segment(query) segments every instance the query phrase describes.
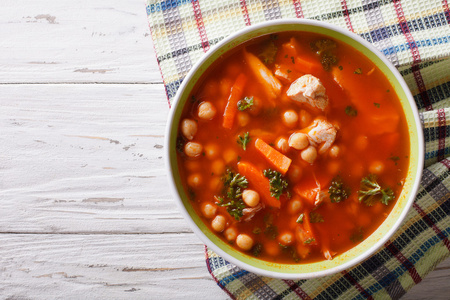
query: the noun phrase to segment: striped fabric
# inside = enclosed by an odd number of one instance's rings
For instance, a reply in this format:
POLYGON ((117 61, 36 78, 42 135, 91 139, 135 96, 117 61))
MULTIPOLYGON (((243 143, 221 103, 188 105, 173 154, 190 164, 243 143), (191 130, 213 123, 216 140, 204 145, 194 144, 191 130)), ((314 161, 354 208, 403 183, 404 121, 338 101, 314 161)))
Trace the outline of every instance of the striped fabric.
POLYGON ((282 18, 308 18, 332 23, 355 33, 372 43, 379 50, 397 67, 409 86, 419 110, 425 137, 425 166, 420 189, 413 206, 400 230, 375 254, 357 266, 335 275, 315 279, 295 281, 274 279, 255 275, 230 264, 205 247, 207 267, 219 286, 233 299, 376 299, 398 299, 419 282, 440 262, 450 256, 450 162, 448 158, 450 151, 450 59, 450 13, 448 0, 421 0, 411 1, 389 0, 331 0, 327 1, 293 0, 170 0, 163 1, 148 0, 146 8, 157 57, 167 94, 169 105, 184 77, 195 62, 211 47, 230 34, 242 28, 267 20, 282 18))

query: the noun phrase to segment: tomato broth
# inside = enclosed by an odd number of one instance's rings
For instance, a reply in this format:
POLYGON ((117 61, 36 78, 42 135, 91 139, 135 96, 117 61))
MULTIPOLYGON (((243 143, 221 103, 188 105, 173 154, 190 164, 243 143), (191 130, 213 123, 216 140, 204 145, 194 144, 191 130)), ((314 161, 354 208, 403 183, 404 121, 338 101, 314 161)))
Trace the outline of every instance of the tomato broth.
POLYGON ((177 142, 179 172, 192 205, 208 227, 222 239, 240 251, 263 260, 281 263, 304 263, 329 259, 341 254, 361 242, 377 229, 390 212, 402 190, 409 163, 409 138, 406 121, 399 99, 390 83, 381 71, 364 55, 346 44, 317 34, 301 32, 284 32, 258 38, 237 47, 214 63, 197 84, 183 110, 177 142))

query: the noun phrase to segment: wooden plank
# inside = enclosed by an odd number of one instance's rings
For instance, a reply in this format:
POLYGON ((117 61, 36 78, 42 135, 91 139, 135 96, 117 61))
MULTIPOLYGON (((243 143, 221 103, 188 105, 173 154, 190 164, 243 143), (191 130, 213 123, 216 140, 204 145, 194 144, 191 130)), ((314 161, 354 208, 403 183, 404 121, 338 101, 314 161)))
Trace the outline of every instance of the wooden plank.
POLYGON ((120 85, 49 85, 0 85, 0 126, 1 130, 0 141, 0 200, 2 204, 0 208, 0 232, 73 233, 136 233, 191 232, 180 215, 168 189, 163 159, 163 138, 168 107, 161 85, 140 84, 120 85))
POLYGON ((211 294, 216 299, 227 299, 226 294, 221 291, 207 271, 204 259, 204 247, 193 234, 135 235, 110 235, 12 234, 0 234, 1 245, 0 250, 0 294, 2 299, 133 299, 211 299, 211 294))
POLYGON ((427 300, 431 299, 436 300, 448 300, 450 293, 450 259, 448 259, 443 262, 437 266, 437 267, 433 272, 429 273, 427 277, 420 283, 412 288, 401 300, 427 300))
POLYGON ((57 1, 45 0, 24 0, 19 3, 15 0, 4 0, 0 12, 0 46, 1 50, 0 61, 0 83, 53 83, 57 82, 76 83, 110 82, 137 82, 141 83, 162 82, 160 72, 157 66, 147 18, 144 0, 114 0, 106 1, 100 0, 80 1, 61 0, 57 1))

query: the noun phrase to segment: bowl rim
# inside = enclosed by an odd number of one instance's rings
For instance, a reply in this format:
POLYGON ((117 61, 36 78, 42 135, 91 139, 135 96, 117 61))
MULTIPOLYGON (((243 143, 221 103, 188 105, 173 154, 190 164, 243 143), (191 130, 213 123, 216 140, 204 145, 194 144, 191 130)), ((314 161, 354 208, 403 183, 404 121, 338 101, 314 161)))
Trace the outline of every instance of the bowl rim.
MULTIPOLYGON (((310 279, 334 274, 340 272, 357 265, 369 257, 381 248, 395 233, 403 222, 413 203, 419 189, 421 176, 423 172, 424 154, 424 142, 423 131, 415 102, 409 88, 401 75, 395 66, 377 49, 373 45, 354 33, 330 23, 315 20, 305 19, 279 19, 277 20, 265 21, 242 29, 231 34, 215 45, 198 60, 192 67, 183 80, 174 98, 173 104, 169 112, 166 128, 164 143, 165 147, 165 155, 164 159, 170 188, 174 196, 179 210, 190 227, 200 240, 227 261, 245 270, 264 276, 281 279, 310 279), (181 96, 187 87, 189 81, 200 68, 205 61, 212 56, 224 46, 240 36, 260 30, 269 26, 278 26, 280 25, 303 25, 321 27, 341 34, 357 42, 377 56, 388 68, 391 71, 403 90, 410 105, 417 133, 418 150, 417 159, 417 169, 415 173, 415 180, 412 184, 410 194, 404 207, 394 224, 385 234, 382 238, 372 245, 369 249, 346 262, 336 266, 318 271, 306 273, 289 273, 277 272, 258 268, 239 260, 227 253, 211 241, 202 231, 193 220, 183 203, 182 199, 178 193, 174 175, 171 171, 170 144, 170 134, 175 126, 179 126, 172 121, 179 105, 181 96)), ((302 31, 301 27, 298 31, 302 31)))

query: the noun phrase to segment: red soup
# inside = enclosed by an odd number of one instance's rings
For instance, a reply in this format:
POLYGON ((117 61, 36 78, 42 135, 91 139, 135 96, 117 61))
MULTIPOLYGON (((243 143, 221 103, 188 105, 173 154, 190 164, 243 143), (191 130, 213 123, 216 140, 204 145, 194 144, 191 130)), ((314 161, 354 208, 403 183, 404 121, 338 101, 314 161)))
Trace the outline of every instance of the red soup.
POLYGON ((179 128, 179 136, 177 141, 179 170, 193 207, 212 231, 238 250, 260 259, 280 263, 302 263, 331 259, 355 246, 373 233, 390 212, 401 192, 409 164, 409 139, 405 117, 398 98, 390 83, 378 68, 362 54, 344 43, 317 34, 288 32, 261 37, 240 46, 217 61, 196 85, 184 109, 179 128))

